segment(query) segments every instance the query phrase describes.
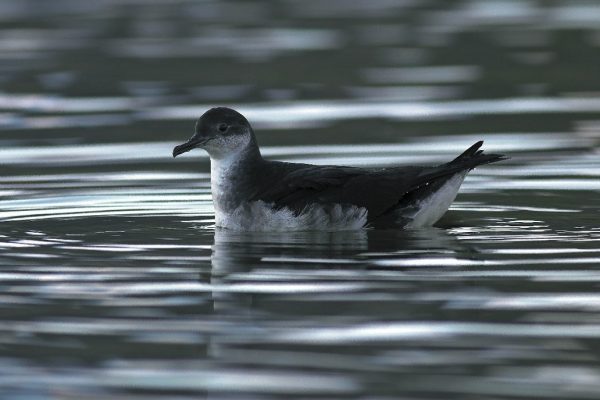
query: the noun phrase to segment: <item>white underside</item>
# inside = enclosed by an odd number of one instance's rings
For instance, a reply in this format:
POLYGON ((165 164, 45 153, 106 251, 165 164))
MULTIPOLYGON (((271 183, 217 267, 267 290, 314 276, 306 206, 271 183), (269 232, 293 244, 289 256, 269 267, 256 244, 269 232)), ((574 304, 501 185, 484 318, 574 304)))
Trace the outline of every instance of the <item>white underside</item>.
POLYGON ((410 217, 411 221, 404 228, 418 228, 431 226, 437 222, 446 212, 456 197, 459 189, 463 182, 467 172, 457 174, 450 179, 437 191, 428 197, 419 202, 417 211, 410 217))
POLYGON ((275 209, 269 204, 262 201, 257 201, 242 204, 232 212, 223 212, 216 209, 216 226, 238 231, 273 231, 328 230, 334 231, 362 229, 367 223, 367 209, 354 206, 344 206, 337 204, 331 207, 324 207, 317 204, 311 205, 297 215, 291 210, 286 208, 280 209, 275 209))
POLYGON ((310 205, 297 215, 291 210, 286 208, 276 209, 270 204, 260 201, 246 202, 232 210, 228 206, 228 195, 236 190, 232 183, 232 172, 237 170, 238 157, 234 154, 226 158, 218 159, 211 159, 211 188, 215 213, 215 221, 217 226, 237 231, 299 231, 322 230, 336 231, 361 229, 367 225, 367 209, 349 205, 339 205, 325 206, 317 204, 310 205))
MULTIPOLYGON (((338 204, 331 206, 325 206, 317 204, 310 205, 297 215, 291 210, 286 208, 276 209, 269 204, 261 201, 243 203, 232 211, 225 206, 227 195, 235 190, 231 185, 230 173, 235 170, 236 158, 231 157, 220 160, 211 160, 211 181, 213 200, 215 207, 215 220, 217 226, 237 231, 294 231, 323 230, 336 231, 361 229, 367 226, 368 212, 366 208, 349 205, 338 204)), ((454 200, 467 172, 453 176, 441 189, 417 204, 417 211, 412 215, 402 214, 404 223, 407 217, 411 220, 404 228, 417 228, 431 226, 441 218, 454 200)))

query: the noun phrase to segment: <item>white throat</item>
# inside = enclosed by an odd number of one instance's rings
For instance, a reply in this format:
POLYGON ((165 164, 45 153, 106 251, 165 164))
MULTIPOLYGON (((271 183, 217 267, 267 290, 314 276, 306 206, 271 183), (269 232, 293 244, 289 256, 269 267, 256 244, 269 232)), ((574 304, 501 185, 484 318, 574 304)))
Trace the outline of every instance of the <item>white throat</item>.
POLYGON ((237 192, 236 184, 240 173, 240 163, 243 161, 245 149, 217 158, 211 157, 211 190, 215 212, 216 225, 220 226, 223 219, 226 214, 239 205, 235 196, 237 192))

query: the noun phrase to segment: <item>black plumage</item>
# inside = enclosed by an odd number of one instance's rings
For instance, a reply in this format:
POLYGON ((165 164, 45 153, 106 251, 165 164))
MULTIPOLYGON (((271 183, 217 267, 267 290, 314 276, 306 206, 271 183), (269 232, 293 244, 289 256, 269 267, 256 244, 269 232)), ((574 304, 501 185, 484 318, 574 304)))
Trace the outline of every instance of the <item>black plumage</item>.
POLYGON ((352 205, 368 209, 368 222, 373 223, 389 212, 403 206, 406 207, 428 196, 456 174, 472 169, 478 166, 506 159, 502 154, 485 154, 480 148, 484 142, 480 140, 451 162, 433 167, 411 167, 363 168, 340 166, 323 166, 272 161, 265 161, 261 167, 263 171, 276 171, 270 184, 253 194, 250 200, 261 200, 279 207, 287 207, 299 212, 312 203, 328 204, 333 203, 352 205))

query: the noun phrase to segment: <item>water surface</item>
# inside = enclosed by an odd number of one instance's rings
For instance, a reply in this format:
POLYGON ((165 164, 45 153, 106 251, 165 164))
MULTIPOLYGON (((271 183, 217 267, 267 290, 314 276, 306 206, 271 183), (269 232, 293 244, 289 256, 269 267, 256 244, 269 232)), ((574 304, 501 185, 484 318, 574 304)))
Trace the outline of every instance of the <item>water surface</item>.
POLYGON ((151 2, 105 0, 92 2, 13 0, 0 4, 0 397, 10 399, 282 398, 447 399, 596 399, 600 394, 600 295, 599 158, 600 116, 599 76, 600 8, 591 1, 522 2, 518 1, 341 1, 151 2), (213 105, 235 106, 253 122, 265 157, 287 161, 368 166, 442 163, 483 138, 486 150, 511 155, 510 161, 479 168, 470 174, 449 213, 435 228, 411 231, 367 230, 354 232, 236 233, 214 228, 207 156, 198 151, 173 161, 171 149, 191 136, 195 118, 213 105))

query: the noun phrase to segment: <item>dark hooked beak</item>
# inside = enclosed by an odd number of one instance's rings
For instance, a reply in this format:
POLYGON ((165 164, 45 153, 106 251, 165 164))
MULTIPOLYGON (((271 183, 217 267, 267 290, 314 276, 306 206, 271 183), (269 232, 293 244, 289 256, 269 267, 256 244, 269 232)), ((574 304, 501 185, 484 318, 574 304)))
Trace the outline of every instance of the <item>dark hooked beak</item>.
POLYGON ((173 149, 173 157, 175 157, 179 155, 189 151, 209 141, 212 138, 203 138, 199 139, 195 138, 192 138, 187 142, 177 146, 173 149))

